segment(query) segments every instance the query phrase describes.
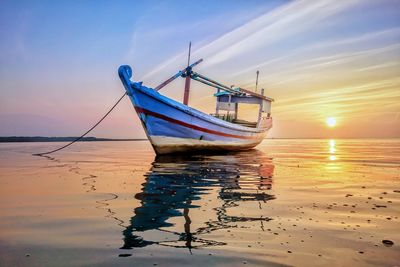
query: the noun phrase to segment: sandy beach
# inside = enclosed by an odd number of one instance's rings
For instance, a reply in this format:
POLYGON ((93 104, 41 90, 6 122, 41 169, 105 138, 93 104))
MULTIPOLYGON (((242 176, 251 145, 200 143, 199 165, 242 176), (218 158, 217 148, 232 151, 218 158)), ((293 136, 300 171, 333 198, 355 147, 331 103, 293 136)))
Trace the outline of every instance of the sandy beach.
POLYGON ((62 143, 0 143, 0 266, 250 266, 397 266, 400 262, 400 139, 311 140, 301 139, 266 140, 254 150, 220 155, 190 155, 156 157, 148 141, 116 142, 82 142, 50 157, 38 157, 30 154, 55 148, 62 143))

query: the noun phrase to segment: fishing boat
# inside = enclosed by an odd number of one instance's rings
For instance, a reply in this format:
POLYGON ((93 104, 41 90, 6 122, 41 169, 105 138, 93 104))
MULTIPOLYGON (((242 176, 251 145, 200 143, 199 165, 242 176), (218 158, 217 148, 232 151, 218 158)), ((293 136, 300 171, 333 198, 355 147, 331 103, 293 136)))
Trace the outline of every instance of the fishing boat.
POLYGON ((273 99, 264 95, 264 89, 259 93, 237 87, 238 88, 229 87, 193 71, 194 67, 204 60, 201 59, 190 65, 190 48, 187 68, 183 69, 155 88, 146 87, 140 82, 131 81, 132 75, 132 68, 127 65, 120 66, 118 72, 126 91, 138 115, 149 140, 157 154, 165 154, 181 152, 206 151, 233 151, 249 149, 258 145, 265 137, 268 131, 272 127, 271 106, 273 99), (190 89, 190 83, 192 79, 212 87, 216 88, 216 113, 208 114, 188 106, 190 89), (183 103, 178 102, 157 92, 178 77, 185 78, 185 85, 183 103), (258 105, 258 117, 253 121, 242 120, 238 118, 238 111, 241 103, 258 105))

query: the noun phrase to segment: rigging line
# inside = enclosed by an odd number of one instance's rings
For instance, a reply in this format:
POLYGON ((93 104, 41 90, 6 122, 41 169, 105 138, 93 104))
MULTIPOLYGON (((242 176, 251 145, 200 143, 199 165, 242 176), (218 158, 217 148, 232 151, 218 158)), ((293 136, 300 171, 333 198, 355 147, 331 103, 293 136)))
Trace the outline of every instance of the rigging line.
POLYGON ((127 93, 125 92, 119 99, 111 108, 98 122, 82 135, 71 142, 61 147, 54 150, 48 152, 32 154, 34 156, 41 156, 53 153, 61 150, 69 146, 83 138, 85 136, 100 124, 111 112, 120 102, 125 96, 127 93))

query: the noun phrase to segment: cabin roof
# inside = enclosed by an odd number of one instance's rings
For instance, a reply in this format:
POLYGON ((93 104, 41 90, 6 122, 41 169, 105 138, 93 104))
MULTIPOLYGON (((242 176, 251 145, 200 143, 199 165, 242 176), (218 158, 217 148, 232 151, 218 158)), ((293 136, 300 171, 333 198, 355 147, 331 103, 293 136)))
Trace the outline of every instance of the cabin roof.
POLYGON ((260 94, 250 91, 240 88, 232 88, 232 91, 221 90, 221 91, 214 94, 215 97, 223 96, 227 95, 231 95, 237 97, 250 98, 248 97, 260 98, 269 101, 273 102, 275 100, 272 98, 270 98, 260 94))

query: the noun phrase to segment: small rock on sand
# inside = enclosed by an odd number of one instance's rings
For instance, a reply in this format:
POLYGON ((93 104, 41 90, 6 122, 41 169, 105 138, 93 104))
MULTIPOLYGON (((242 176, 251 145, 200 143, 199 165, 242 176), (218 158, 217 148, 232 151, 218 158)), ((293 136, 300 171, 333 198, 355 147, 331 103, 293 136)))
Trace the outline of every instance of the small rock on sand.
POLYGON ((389 240, 382 240, 382 242, 385 246, 389 247, 393 245, 395 243, 393 241, 389 240))

